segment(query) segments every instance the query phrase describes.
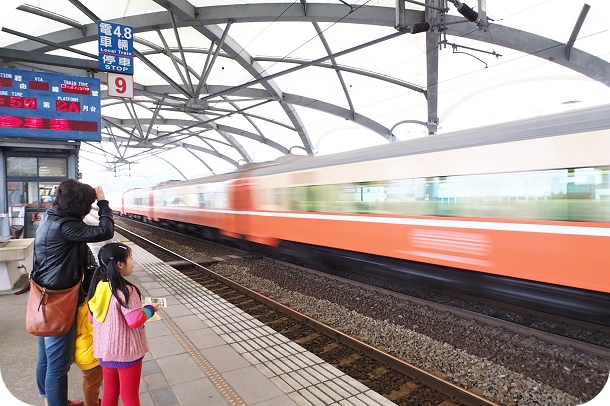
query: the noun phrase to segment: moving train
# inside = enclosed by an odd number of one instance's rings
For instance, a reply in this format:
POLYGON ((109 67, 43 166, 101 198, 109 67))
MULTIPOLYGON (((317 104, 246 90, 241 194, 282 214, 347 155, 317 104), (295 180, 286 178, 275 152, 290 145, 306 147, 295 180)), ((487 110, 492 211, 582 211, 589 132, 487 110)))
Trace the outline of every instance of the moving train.
POLYGON ((208 238, 228 238, 249 243, 260 249, 296 256, 307 263, 324 262, 354 272, 369 272, 413 286, 443 287, 610 325, 610 105, 405 141, 326 156, 286 156, 271 162, 247 165, 233 173, 185 181, 170 181, 148 189, 136 189, 125 192, 118 210, 124 216, 198 234, 208 238))

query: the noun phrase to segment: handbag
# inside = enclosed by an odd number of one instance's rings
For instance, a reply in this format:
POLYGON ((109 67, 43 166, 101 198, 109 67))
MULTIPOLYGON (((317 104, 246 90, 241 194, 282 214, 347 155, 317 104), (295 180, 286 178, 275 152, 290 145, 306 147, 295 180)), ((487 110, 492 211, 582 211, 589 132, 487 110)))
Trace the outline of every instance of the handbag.
POLYGON ((53 290, 39 286, 30 277, 30 294, 28 300, 26 312, 26 330, 31 334, 38 336, 57 336, 65 334, 69 331, 75 320, 79 293, 82 282, 82 279, 73 287, 67 289, 57 290, 53 290))

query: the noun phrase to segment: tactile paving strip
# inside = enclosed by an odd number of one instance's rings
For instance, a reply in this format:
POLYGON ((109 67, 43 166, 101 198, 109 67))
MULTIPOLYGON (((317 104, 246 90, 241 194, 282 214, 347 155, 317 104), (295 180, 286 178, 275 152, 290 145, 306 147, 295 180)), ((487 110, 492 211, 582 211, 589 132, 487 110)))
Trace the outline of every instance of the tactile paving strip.
POLYGON ((162 318, 162 320, 169 329, 175 336, 178 341, 182 344, 195 362, 219 391, 231 406, 247 406, 247 404, 222 376, 198 350, 197 348, 175 324, 169 318, 162 318))
MULTIPOLYGON (((147 272, 175 298, 212 329, 239 353, 280 388, 298 404, 321 405, 335 404, 346 405, 393 405, 394 403, 328 364, 321 359, 242 311, 207 289, 192 280, 143 249, 134 245, 134 261, 147 272)), ((171 320, 163 318, 168 327, 189 353, 197 364, 210 379, 231 405, 246 405, 243 400, 183 333, 171 320)), ((121 241, 129 244, 128 240, 121 241)))

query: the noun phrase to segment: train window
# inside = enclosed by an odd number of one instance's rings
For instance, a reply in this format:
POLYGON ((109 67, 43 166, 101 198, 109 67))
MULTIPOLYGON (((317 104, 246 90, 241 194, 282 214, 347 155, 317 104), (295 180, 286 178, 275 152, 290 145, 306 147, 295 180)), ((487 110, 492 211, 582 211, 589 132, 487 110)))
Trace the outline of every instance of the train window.
POLYGON ((338 197, 338 193, 336 185, 312 185, 303 187, 296 187, 288 189, 277 189, 271 192, 275 194, 273 202, 279 210, 288 210, 314 212, 335 212, 340 210, 337 207, 338 197))
POLYGON ((204 208, 209 208, 209 203, 207 199, 206 198, 206 194, 204 193, 199 193, 197 197, 197 201, 198 201, 197 207, 204 208))
POLYGON ((374 183, 364 183, 357 185, 356 189, 358 193, 354 196, 358 199, 357 202, 358 212, 367 213, 384 213, 384 205, 387 200, 386 194, 387 184, 384 182, 376 182, 374 183))
POLYGON ((198 195, 195 193, 189 193, 182 196, 183 198, 182 203, 183 201, 183 206, 190 207, 194 207, 192 208, 198 207, 198 195))
POLYGON ((163 202, 162 206, 169 207, 174 207, 181 206, 183 205, 182 200, 182 198, 173 191, 170 191, 170 192, 162 196, 163 202))
POLYGON ((601 202, 601 197, 608 188, 608 181, 607 169, 597 168, 579 168, 513 173, 487 174, 436 178, 427 181, 429 199, 437 201, 436 215, 444 215, 470 217, 513 218, 590 221, 609 221, 607 205, 601 202))
POLYGON ((270 200, 269 201, 273 203, 271 204, 278 208, 283 208, 283 204, 284 190, 282 189, 267 189, 267 193, 269 193, 270 200))
MULTIPOLYGON (((374 213, 378 214, 423 215, 493 218, 516 218, 550 220, 599 221, 610 222, 610 167, 592 168, 560 169, 524 172, 467 175, 395 180, 384 182, 372 182, 330 185, 317 185, 294 187, 286 192, 289 210, 316 212, 374 213)), ((279 206, 281 193, 275 192, 275 203, 279 206)))
POLYGON ((290 188, 276 188, 274 189, 268 189, 264 190, 260 196, 261 200, 268 209, 273 210, 287 211, 291 209, 292 205, 292 197, 293 195, 290 188))
POLYGON ((210 195, 210 202, 211 208, 218 209, 224 209, 228 208, 228 193, 226 192, 215 192, 210 195))
POLYGON ((297 211, 302 211, 311 212, 315 211, 315 192, 312 186, 305 186, 303 187, 296 187, 292 189, 292 202, 291 209, 297 211))

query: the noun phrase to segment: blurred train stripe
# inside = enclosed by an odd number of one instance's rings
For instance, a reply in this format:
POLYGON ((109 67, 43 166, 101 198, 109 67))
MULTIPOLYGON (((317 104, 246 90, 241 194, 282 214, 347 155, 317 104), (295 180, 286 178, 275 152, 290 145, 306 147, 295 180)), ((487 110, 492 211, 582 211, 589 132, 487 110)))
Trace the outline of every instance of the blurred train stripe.
MULTIPOLYGON (((220 212, 227 214, 233 214, 253 216, 294 218, 301 219, 343 221, 354 222, 392 224, 403 225, 470 229, 541 233, 574 235, 610 237, 610 228, 606 227, 584 226, 567 226, 551 224, 516 223, 504 222, 457 220, 409 218, 395 217, 380 217, 372 216, 324 214, 297 213, 275 212, 249 211, 236 211, 224 210, 220 212)), ((521 219, 515 219, 515 221, 528 221, 521 219)))

